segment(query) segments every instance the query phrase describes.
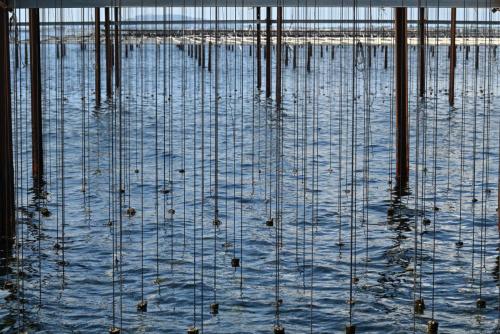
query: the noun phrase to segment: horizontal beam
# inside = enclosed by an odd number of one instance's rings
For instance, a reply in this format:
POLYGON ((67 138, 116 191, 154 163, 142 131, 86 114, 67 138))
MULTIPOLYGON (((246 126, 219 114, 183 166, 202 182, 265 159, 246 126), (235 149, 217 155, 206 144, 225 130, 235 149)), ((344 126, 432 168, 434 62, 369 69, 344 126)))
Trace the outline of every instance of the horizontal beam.
MULTIPOLYGON (((246 26, 259 23, 264 24, 265 20, 240 19, 234 20, 235 19, 221 20, 200 20, 191 19, 189 20, 174 20, 170 21, 154 20, 147 20, 143 21, 137 20, 124 20, 120 21, 120 26, 140 26, 144 24, 145 28, 157 25, 161 27, 162 25, 173 26, 179 26, 196 25, 199 29, 203 23, 206 29, 218 23, 220 29, 224 29, 226 25, 230 29, 234 29, 234 25, 242 25, 246 26)), ((386 19, 378 20, 359 19, 355 21, 351 19, 320 19, 316 20, 312 19, 282 19, 284 25, 325 24, 340 25, 351 24, 355 23, 359 25, 372 24, 379 24, 393 25, 395 21, 386 19)), ((95 21, 65 21, 63 22, 55 21, 40 22, 40 26, 95 26, 95 21)), ((456 22, 457 25, 463 25, 484 26, 485 29, 488 26, 495 26, 500 25, 500 21, 472 20, 467 21, 461 20, 456 22)), ((426 20, 425 23, 427 26, 438 25, 450 25, 450 20, 426 20)), ((417 25, 419 20, 408 20, 408 25, 417 25)), ((17 22, 17 26, 28 26, 29 22, 17 22)), ((272 25, 276 23, 276 20, 271 20, 272 25)), ((110 24, 115 24, 112 19, 110 24)), ((329 27, 319 27, 320 29, 329 27)), ((99 25, 104 26, 102 22, 99 25)))
POLYGON ((457 0, 380 0, 376 1, 370 0, 267 0, 6 0, 7 4, 12 8, 78 8, 111 7, 117 6, 128 7, 212 7, 216 6, 221 7, 275 7, 278 5, 285 7, 351 7, 355 5, 358 7, 407 7, 449 8, 453 7, 460 8, 485 8, 500 7, 500 0, 475 0, 471 1, 457 0))

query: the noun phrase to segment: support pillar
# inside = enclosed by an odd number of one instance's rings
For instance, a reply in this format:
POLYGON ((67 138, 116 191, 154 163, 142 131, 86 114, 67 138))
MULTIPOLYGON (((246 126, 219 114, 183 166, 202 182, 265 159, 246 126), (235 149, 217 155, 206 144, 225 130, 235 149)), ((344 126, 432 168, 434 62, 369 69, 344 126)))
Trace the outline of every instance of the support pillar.
POLYGON ((451 8, 451 28, 450 35, 451 39, 450 48, 450 57, 449 80, 449 102, 450 106, 454 106, 455 88, 455 78, 456 56, 456 18, 457 12, 456 8, 451 8))
POLYGON ((293 68, 296 69, 297 67, 297 46, 298 45, 294 44, 293 49, 293 68))
POLYGON ((100 8, 95 8, 95 30, 94 34, 95 40, 95 93, 96 105, 99 106, 101 101, 101 62, 100 55, 101 57, 100 40, 100 8))
POLYGON ((113 58, 112 51, 110 31, 110 11, 109 7, 105 7, 105 41, 106 63, 106 88, 107 96, 110 97, 112 96, 112 56, 113 58))
POLYGON ((386 45, 384 49, 384 69, 387 69, 388 67, 388 46, 386 45))
POLYGON ((407 8, 397 7, 395 10, 396 50, 395 54, 396 92, 396 155, 396 190, 399 195, 403 195, 407 190, 409 178, 409 152, 408 129, 408 63, 407 54, 408 50, 407 39, 407 8))
POLYGON ((4 249, 8 249, 12 246, 15 233, 15 221, 14 182, 13 157, 11 111, 10 82, 9 35, 9 25, 8 10, 0 6, 0 246, 4 249))
POLYGON ((282 77, 281 79, 282 63, 282 19, 283 7, 277 7, 277 29, 276 52, 276 86, 275 97, 277 110, 279 111, 281 103, 281 83, 282 77))
POLYGON ((426 84, 425 68, 426 64, 425 59, 425 8, 419 8, 419 18, 418 16, 419 22, 418 30, 419 36, 419 56, 418 60, 419 72, 419 96, 424 98, 425 94, 426 84))
POLYGON ((39 9, 33 8, 29 10, 29 32, 30 54, 31 93, 31 112, 32 134, 32 170, 34 186, 35 191, 38 191, 43 185, 43 148, 42 125, 42 112, 41 89, 41 77, 40 54, 40 28, 39 9))
POLYGON ((208 72, 211 72, 212 54, 212 42, 209 42, 208 47, 208 72))
POLYGON ((120 67, 121 63, 121 50, 120 35, 121 35, 119 23, 120 21, 120 10, 117 6, 114 9, 114 19, 115 23, 114 27, 115 32, 114 37, 115 41, 114 54, 115 76, 115 85, 116 87, 120 87, 120 83, 121 79, 120 75, 121 73, 120 67))
POLYGON ((271 82, 271 27, 271 7, 266 7, 266 98, 270 98, 272 93, 271 82))
POLYGON ((261 26, 260 22, 261 18, 261 8, 257 6, 256 10, 257 26, 257 42, 256 40, 257 46, 256 54, 257 56, 257 87, 259 91, 261 90, 262 86, 262 61, 261 56, 262 58, 261 41, 261 26))

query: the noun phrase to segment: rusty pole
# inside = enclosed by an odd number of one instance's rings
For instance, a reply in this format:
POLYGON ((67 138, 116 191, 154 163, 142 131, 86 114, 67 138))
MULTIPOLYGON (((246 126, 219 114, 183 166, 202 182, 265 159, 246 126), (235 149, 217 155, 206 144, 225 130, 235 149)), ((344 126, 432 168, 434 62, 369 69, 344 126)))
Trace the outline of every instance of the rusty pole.
POLYGON ((0 5, 0 105, 0 244, 5 250, 9 249, 12 245, 15 232, 15 220, 14 207, 15 209, 13 158, 12 133, 10 81, 9 32, 9 25, 8 10, 0 5))
POLYGON ((293 68, 296 69, 297 65, 297 45, 294 45, 293 48, 293 68))
POLYGON ((407 9, 402 7, 397 7, 395 10, 396 50, 395 54, 396 78, 396 123, 397 127, 396 136, 396 189, 399 195, 405 194, 407 188, 409 179, 409 153, 408 130, 408 64, 407 53, 408 49, 407 40, 407 9))
POLYGON ((307 46, 307 63, 306 68, 307 66, 307 71, 310 72, 311 68, 311 58, 313 50, 312 48, 312 44, 309 42, 307 46))
POLYGON ((425 8, 419 8, 419 18, 418 16, 419 24, 418 30, 419 36, 419 56, 418 60, 419 72, 419 93, 420 97, 424 97, 425 95, 426 84, 425 69, 426 64, 425 59, 425 8))
POLYGON ((281 101, 281 84, 282 76, 281 78, 282 64, 282 23, 283 7, 277 7, 277 30, 276 53, 276 89, 275 93, 276 105, 278 111, 280 109, 281 101))
POLYGON ((110 24, 110 11, 109 7, 105 7, 105 41, 106 63, 106 88, 107 96, 110 97, 112 96, 112 51, 111 47, 110 24))
POLYGON ((208 47, 208 72, 211 72, 212 54, 212 42, 209 42, 208 47))
POLYGON ((272 90, 271 85, 271 53, 271 7, 266 7, 266 63, 266 98, 270 98, 272 93, 271 90, 272 90))
POLYGON ((96 105, 100 105, 101 99, 101 60, 100 55, 101 57, 100 40, 100 8, 95 8, 95 33, 94 31, 95 39, 95 83, 96 105))
POLYGON ((450 34, 451 38, 450 49, 450 58, 449 81, 449 105, 452 106, 454 105, 455 89, 455 78, 456 56, 456 19, 457 13, 456 8, 451 8, 451 29, 450 34))
POLYGON ((261 26, 260 22, 261 18, 261 8, 257 6, 256 10, 257 24, 257 42, 256 40, 257 46, 256 54, 257 56, 257 87, 259 91, 261 90, 262 86, 262 61, 261 56, 262 58, 261 43, 261 26))
POLYGON ((384 52, 384 69, 387 69, 388 67, 388 46, 386 45, 384 49, 385 49, 384 52))
POLYGON ((39 9, 33 8, 29 10, 29 26, 30 60, 31 86, 31 102, 32 136, 32 169, 34 185, 34 189, 38 191, 43 184, 43 139, 42 135, 41 84, 40 48, 40 26, 39 9))
POLYGON ((117 6, 114 9, 114 22, 115 20, 114 29, 115 27, 114 36, 115 42, 114 53, 115 75, 115 86, 118 87, 120 86, 120 80, 121 82, 120 73, 121 73, 120 68, 121 59, 120 58, 121 56, 120 29, 119 23, 120 19, 120 10, 117 6))

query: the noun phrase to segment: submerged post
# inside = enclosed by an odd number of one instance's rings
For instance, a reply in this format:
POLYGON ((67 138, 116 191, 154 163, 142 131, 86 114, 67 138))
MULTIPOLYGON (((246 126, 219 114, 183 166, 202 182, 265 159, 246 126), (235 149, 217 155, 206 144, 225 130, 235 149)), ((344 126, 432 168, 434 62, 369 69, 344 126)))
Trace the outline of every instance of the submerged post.
POLYGON ((257 47, 256 53, 257 57, 257 86, 258 90, 261 90, 262 80, 262 61, 261 56, 262 58, 261 43, 261 26, 260 22, 261 18, 261 11, 260 7, 256 7, 257 28, 257 39, 256 43, 257 43, 256 47, 257 47))
POLYGON ((282 19, 283 7, 277 7, 277 30, 276 53, 276 90, 275 95, 277 111, 280 109, 281 99, 281 84, 282 56, 282 19))
POLYGON ((110 31, 110 11, 109 7, 105 7, 105 41, 106 63, 106 88, 107 96, 110 97, 112 96, 112 56, 111 40, 110 31))
POLYGON ((41 98, 41 77, 40 54, 40 28, 39 9, 33 8, 29 10, 29 26, 30 60, 31 86, 31 112, 32 134, 32 171, 33 175, 34 189, 38 191, 43 184, 43 154, 42 121, 41 98))
POLYGON ((425 68, 426 64, 425 59, 425 8, 419 8, 419 18, 418 16, 419 24, 418 30, 419 34, 419 56, 418 60, 419 72, 419 96, 424 98, 425 94, 426 85, 425 68))
POLYGON ((95 93, 96 105, 100 105, 101 97, 101 65, 100 54, 101 56, 100 47, 100 8, 95 8, 95 30, 94 34, 95 40, 95 93))
POLYGON ((397 7, 395 10, 395 22, 396 38, 395 42, 396 46, 395 58, 396 74, 396 124, 397 128, 396 133, 396 189, 399 195, 404 194, 407 188, 409 179, 409 154, 408 131, 408 84, 407 39, 407 8, 397 7))
POLYGON ((456 8, 451 8, 451 28, 450 35, 451 39, 450 48, 450 58, 449 81, 449 105, 452 106, 454 105, 454 101, 455 79, 456 55, 456 18, 457 12, 456 8))
POLYGON ((271 7, 267 7, 266 10, 266 98, 270 98, 271 96, 271 7))
POLYGON ((209 42, 208 47, 208 72, 211 72, 212 53, 212 42, 209 42))
POLYGON ((13 157, 12 134, 11 111, 10 82, 9 32, 9 25, 8 10, 0 5, 0 107, 0 244, 4 249, 8 249, 12 245, 15 232, 15 219, 14 184, 13 157))

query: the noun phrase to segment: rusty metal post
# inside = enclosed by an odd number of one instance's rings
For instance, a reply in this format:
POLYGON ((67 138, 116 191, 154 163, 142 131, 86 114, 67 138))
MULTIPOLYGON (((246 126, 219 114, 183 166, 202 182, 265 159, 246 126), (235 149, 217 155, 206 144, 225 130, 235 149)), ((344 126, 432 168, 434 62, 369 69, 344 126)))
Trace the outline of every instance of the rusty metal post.
POLYGON ((13 157, 11 108, 10 75, 9 38, 9 23, 8 10, 0 6, 0 107, 0 245, 7 250, 12 246, 15 233, 15 209, 14 182, 13 157))
POLYGON ((114 23, 115 21, 114 28, 114 37, 115 41, 114 46, 114 54, 115 76, 115 86, 118 87, 120 86, 120 82, 121 80, 120 76, 121 70, 120 71, 121 59, 121 51, 120 34, 121 36, 119 21, 120 23, 120 10, 117 6, 114 9, 114 23))
POLYGON ((198 66, 202 67, 202 56, 203 58, 202 51, 202 45, 201 43, 197 46, 198 48, 198 66))
POLYGON ((384 54, 384 69, 387 69, 388 67, 388 47, 386 44, 384 54))
POLYGON ((95 8, 95 30, 94 34, 95 40, 95 93, 96 105, 100 105, 101 99, 101 63, 100 32, 100 8, 95 8))
POLYGON ((281 85, 282 79, 281 75, 282 67, 282 23, 283 7, 277 7, 277 27, 276 32, 277 30, 276 51, 276 89, 275 93, 276 105, 278 111, 280 109, 281 101, 281 85))
POLYGON ((313 45, 309 42, 307 46, 307 71, 310 72, 311 68, 311 58, 313 51, 312 46, 313 45))
POLYGON ((478 70, 479 68, 479 61, 480 49, 479 45, 476 45, 475 51, 476 49, 475 56, 475 69, 478 70))
POLYGON ((266 7, 266 63, 266 98, 270 98, 272 93, 271 90, 272 90, 271 85, 271 51, 271 18, 272 12, 271 7, 266 7))
POLYGON ((208 47, 208 71, 211 72, 212 54, 212 42, 209 42, 208 47))
POLYGON ((202 58, 201 56, 202 64, 202 68, 205 68, 206 66, 206 47, 204 43, 202 42, 201 46, 200 46, 202 53, 201 52, 202 58))
POLYGON ((113 61, 110 31, 110 11, 109 7, 105 7, 105 41, 106 63, 106 88, 107 96, 110 97, 112 96, 112 61, 113 61))
POLYGON ((41 76, 40 53, 40 26, 39 9, 33 8, 29 10, 29 32, 30 54, 31 91, 31 112, 32 134, 32 170, 34 185, 34 189, 38 191, 43 185, 43 148, 42 125, 42 112, 41 108, 42 104, 41 97, 41 76))
POLYGON ((296 69, 297 65, 297 45, 294 45, 293 48, 293 68, 296 69))
POLYGON ((449 105, 452 106, 454 105, 455 89, 455 78, 456 56, 456 20, 457 12, 456 8, 451 8, 451 28, 450 35, 451 39, 450 48, 450 57, 449 80, 449 105))
POLYGON ((419 24, 418 28, 419 38, 419 56, 418 60, 419 74, 419 96, 424 98, 425 94, 426 85, 425 68, 426 64, 425 59, 425 8, 419 8, 419 18, 418 16, 419 24))
POLYGON ((289 51, 288 44, 285 44, 285 66, 288 67, 289 61, 289 51))
POLYGON ((408 129, 408 63, 407 54, 408 50, 407 39, 407 8, 397 7, 395 10, 395 22, 396 38, 395 42, 396 46, 395 58, 396 88, 396 156, 396 189, 398 194, 401 195, 405 193, 407 189, 409 178, 409 152, 408 129))

